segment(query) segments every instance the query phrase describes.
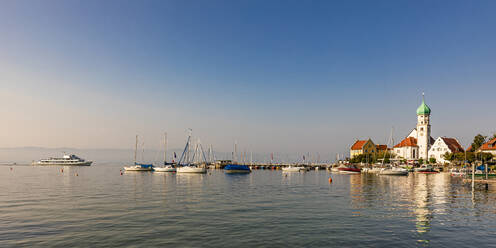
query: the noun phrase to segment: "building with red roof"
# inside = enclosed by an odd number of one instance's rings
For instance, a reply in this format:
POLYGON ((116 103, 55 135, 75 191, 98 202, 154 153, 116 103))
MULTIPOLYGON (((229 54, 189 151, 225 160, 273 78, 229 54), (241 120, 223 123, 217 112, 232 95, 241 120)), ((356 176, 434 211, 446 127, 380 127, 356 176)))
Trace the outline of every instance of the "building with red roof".
POLYGON ((444 159, 444 154, 449 153, 453 153, 464 152, 464 150, 456 138, 440 137, 436 139, 434 143, 431 147, 429 151, 429 158, 435 158, 437 163, 446 163, 450 161, 448 161, 444 159))
POLYGON ((352 158, 355 156, 363 154, 367 154, 374 155, 377 153, 377 149, 375 144, 373 143, 371 139, 367 139, 369 140, 356 140, 354 144, 351 146, 350 151, 350 158, 352 158))
POLYGON ((478 152, 483 152, 490 153, 494 156, 496 156, 496 138, 494 138, 490 140, 482 145, 477 151, 478 152))

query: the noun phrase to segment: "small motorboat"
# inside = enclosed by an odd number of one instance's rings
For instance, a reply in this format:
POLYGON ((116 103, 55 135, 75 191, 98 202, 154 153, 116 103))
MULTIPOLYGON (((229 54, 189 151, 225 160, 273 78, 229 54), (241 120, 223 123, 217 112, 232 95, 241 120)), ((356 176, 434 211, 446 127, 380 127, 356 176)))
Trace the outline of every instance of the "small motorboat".
POLYGON ((338 166, 337 165, 333 165, 331 168, 331 172, 340 172, 340 168, 347 168, 347 166, 343 164, 342 164, 338 166))
POLYGON ((240 173, 251 173, 251 170, 249 166, 245 165, 231 164, 229 164, 224 167, 225 174, 226 173, 231 173, 229 174, 240 173))
POLYGON ((306 171, 305 167, 299 166, 291 166, 291 165, 287 167, 282 167, 282 171, 285 172, 295 172, 306 171))
POLYGON ((349 166, 347 167, 338 167, 339 173, 346 174, 352 174, 361 173, 361 169, 357 168, 354 166, 349 166))

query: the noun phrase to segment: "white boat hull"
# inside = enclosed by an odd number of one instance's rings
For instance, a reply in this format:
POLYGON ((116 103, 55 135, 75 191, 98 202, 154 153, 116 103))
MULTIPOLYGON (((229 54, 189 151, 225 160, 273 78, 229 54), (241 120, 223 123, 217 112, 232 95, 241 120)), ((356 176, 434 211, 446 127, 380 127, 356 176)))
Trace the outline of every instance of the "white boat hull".
POLYGON ((296 172, 305 171, 305 168, 303 167, 283 167, 282 170, 284 172, 296 172))
POLYGON ((343 171, 339 170, 338 172, 342 174, 359 174, 362 172, 356 171, 343 171))
POLYGON ((176 168, 172 167, 155 167, 154 170, 156 172, 176 172, 176 168))
POLYGON ((201 167, 194 167, 188 166, 184 166, 182 167, 178 167, 176 170, 177 173, 206 173, 206 169, 201 167))
POLYGON ((152 168, 151 167, 145 168, 137 166, 133 166, 129 167, 124 167, 125 171, 152 171, 152 168))
POLYGON ((66 163, 48 163, 36 162, 31 165, 42 166, 90 166, 92 163, 92 161, 84 161, 86 162, 82 162, 66 163))

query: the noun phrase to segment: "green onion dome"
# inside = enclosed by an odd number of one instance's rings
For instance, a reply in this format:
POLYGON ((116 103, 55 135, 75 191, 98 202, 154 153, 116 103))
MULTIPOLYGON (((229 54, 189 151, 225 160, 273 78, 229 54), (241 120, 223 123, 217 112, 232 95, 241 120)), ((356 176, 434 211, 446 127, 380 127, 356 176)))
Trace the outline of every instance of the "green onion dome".
POLYGON ((430 115, 431 111, 431 109, 425 104, 424 100, 422 100, 422 104, 417 108, 417 115, 430 115))

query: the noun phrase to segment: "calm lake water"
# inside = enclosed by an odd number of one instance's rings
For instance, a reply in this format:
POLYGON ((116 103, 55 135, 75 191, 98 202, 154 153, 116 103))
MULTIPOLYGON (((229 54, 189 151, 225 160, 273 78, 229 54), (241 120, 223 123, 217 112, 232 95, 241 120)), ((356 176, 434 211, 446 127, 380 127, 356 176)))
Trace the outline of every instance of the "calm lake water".
POLYGON ((15 166, 0 166, 0 247, 100 247, 121 246, 144 247, 274 247, 416 247, 421 246, 444 247, 496 247, 496 191, 474 190, 462 185, 460 180, 443 173, 433 175, 411 174, 407 177, 367 175, 342 175, 319 171, 286 174, 279 171, 259 170, 247 175, 226 175, 220 170, 214 170, 204 175, 182 175, 159 173, 119 173, 120 165, 96 165, 90 167, 74 168, 50 167, 15 166), (332 176, 332 185, 327 181, 332 176))

